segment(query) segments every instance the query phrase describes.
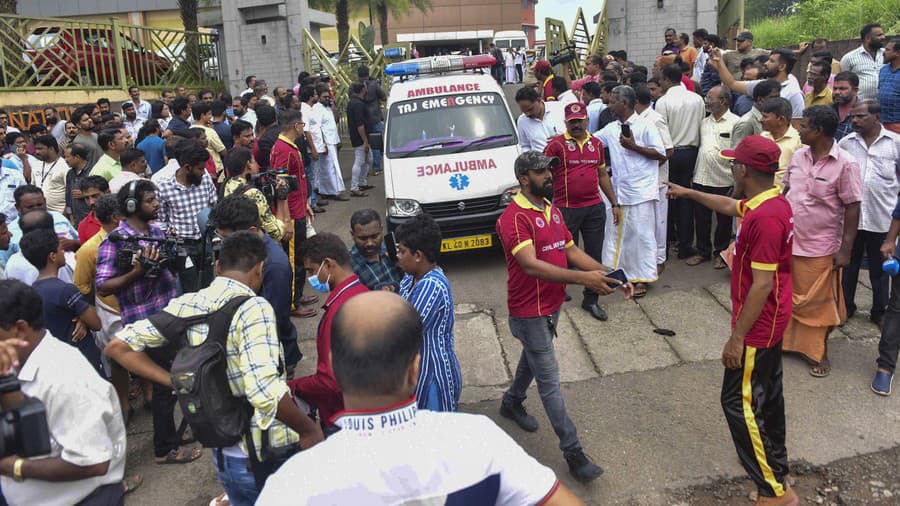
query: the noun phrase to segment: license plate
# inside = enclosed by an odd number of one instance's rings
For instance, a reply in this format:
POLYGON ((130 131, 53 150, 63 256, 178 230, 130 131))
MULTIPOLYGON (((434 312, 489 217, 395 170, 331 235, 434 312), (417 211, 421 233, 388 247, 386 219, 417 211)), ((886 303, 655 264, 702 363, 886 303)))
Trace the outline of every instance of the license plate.
POLYGON ((442 240, 441 248, 441 252, 458 251, 472 249, 487 248, 492 246, 492 235, 488 234, 482 235, 470 236, 446 239, 442 240))

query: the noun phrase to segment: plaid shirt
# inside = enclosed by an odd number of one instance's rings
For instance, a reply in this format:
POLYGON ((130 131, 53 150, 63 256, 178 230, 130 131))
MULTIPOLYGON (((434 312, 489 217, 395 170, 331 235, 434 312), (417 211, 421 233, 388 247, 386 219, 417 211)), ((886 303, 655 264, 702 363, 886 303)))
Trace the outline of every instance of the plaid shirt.
POLYGON ((185 187, 174 178, 162 180, 158 185, 157 194, 160 204, 158 219, 159 226, 164 230, 174 229, 176 234, 183 239, 200 239, 201 233, 197 217, 202 210, 208 207, 213 207, 217 201, 217 191, 209 175, 204 172, 201 184, 185 187))
MULTIPOLYGON (((270 303, 255 294, 251 288, 235 280, 224 277, 216 277, 209 287, 174 299, 165 308, 166 312, 179 317, 187 317, 211 312, 220 308, 236 296, 247 295, 254 296, 239 307, 229 327, 225 350, 229 385, 234 395, 246 398, 256 411, 251 419, 251 430, 257 452, 261 449, 261 431, 268 428, 270 447, 282 447, 300 442, 298 434, 275 418, 279 401, 289 391, 284 371, 282 351, 277 333, 275 315, 270 303)), ((167 341, 148 320, 141 320, 124 328, 116 336, 136 351, 164 346, 167 341)), ((195 346, 206 340, 205 326, 199 325, 190 328, 187 333, 188 342, 195 346)), ((246 454, 246 445, 243 440, 239 445, 246 454)))
POLYGON ((352 267, 354 272, 365 286, 371 290, 379 290, 385 286, 389 286, 393 287, 395 292, 400 289, 400 276, 397 268, 392 266, 387 255, 386 247, 383 244, 379 261, 375 262, 371 262, 362 255, 354 244, 349 251, 352 267))
MULTIPOLYGON (((162 269, 159 276, 153 280, 143 277, 137 280, 124 290, 115 295, 121 310, 122 323, 127 324, 146 318, 162 310, 177 294, 175 279, 174 275, 167 269, 162 269)), ((98 287, 110 279, 118 277, 124 274, 116 265, 117 251, 127 245, 123 243, 113 243, 106 237, 98 248, 96 283, 98 287)), ((113 231, 125 236, 142 235, 129 226, 125 220, 113 231)), ((161 229, 151 224, 149 228, 149 236, 162 238, 164 235, 161 229)), ((142 241, 140 245, 144 248, 150 244, 142 241)))

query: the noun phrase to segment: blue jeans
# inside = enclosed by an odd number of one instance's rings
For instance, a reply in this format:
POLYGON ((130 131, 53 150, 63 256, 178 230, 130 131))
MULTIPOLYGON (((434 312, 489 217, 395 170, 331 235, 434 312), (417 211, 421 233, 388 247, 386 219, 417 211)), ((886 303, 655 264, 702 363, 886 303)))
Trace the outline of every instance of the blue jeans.
POLYGON ((308 192, 310 200, 310 206, 315 208, 317 204, 316 187, 316 183, 315 179, 318 161, 316 160, 310 159, 310 163, 305 166, 305 173, 307 180, 308 192))
MULTIPOLYGON (((376 172, 380 172, 382 169, 382 151, 373 149, 373 170, 376 172)), ((374 131, 382 134, 384 125, 383 121, 379 121, 375 126, 374 131)))
POLYGON ((222 454, 223 462, 221 467, 219 461, 219 451, 213 450, 213 459, 218 478, 227 493, 230 503, 235 506, 253 506, 259 494, 253 473, 248 468, 250 458, 238 458, 222 454))
POLYGON ((582 448, 577 435, 577 429, 567 413, 560 388, 559 368, 553 344, 559 314, 558 310, 554 315, 532 318, 509 318, 509 326, 512 334, 521 341, 523 348, 513 381, 503 398, 503 403, 510 405, 522 403, 526 398, 526 391, 534 379, 537 383, 537 387, 546 413, 560 441, 559 447, 565 452, 582 448))

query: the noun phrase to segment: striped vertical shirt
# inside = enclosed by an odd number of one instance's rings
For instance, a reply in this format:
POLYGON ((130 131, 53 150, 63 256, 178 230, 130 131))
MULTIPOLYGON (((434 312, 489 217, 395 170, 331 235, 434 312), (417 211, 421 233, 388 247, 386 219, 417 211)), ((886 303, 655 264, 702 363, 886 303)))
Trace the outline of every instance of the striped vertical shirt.
POLYGON ((860 47, 845 54, 840 61, 841 70, 854 72, 859 78, 859 90, 858 94, 859 100, 866 100, 868 99, 877 100, 878 96, 878 85, 879 71, 883 64, 884 48, 879 49, 874 58, 867 52, 863 46, 860 47))

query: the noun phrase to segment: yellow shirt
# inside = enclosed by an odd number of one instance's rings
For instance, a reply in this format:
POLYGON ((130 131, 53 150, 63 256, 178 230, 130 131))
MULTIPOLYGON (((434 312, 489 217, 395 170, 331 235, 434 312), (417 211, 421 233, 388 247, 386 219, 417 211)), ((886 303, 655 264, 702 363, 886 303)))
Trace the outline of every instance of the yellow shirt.
POLYGON ((102 297, 96 294, 95 284, 98 256, 98 248, 108 233, 102 228, 87 241, 79 247, 75 255, 76 261, 73 277, 73 283, 85 297, 89 297, 94 296, 112 309, 119 311, 119 306, 116 297, 113 295, 102 297))
POLYGON ((222 159, 220 153, 226 150, 226 148, 219 136, 213 128, 195 124, 191 128, 198 128, 203 130, 207 139, 207 149, 215 165, 217 174, 216 181, 219 183, 223 182, 225 178, 222 159))
POLYGON ((827 85, 822 92, 818 94, 813 90, 805 94, 804 97, 805 107, 809 107, 817 105, 833 105, 832 90, 827 85))
POLYGON ((760 135, 772 140, 778 145, 781 150, 781 154, 779 160, 779 166, 775 176, 775 183, 779 188, 783 188, 782 181, 784 175, 795 151, 802 147, 799 134, 793 126, 789 126, 784 135, 776 140, 769 131, 765 131, 760 135))

